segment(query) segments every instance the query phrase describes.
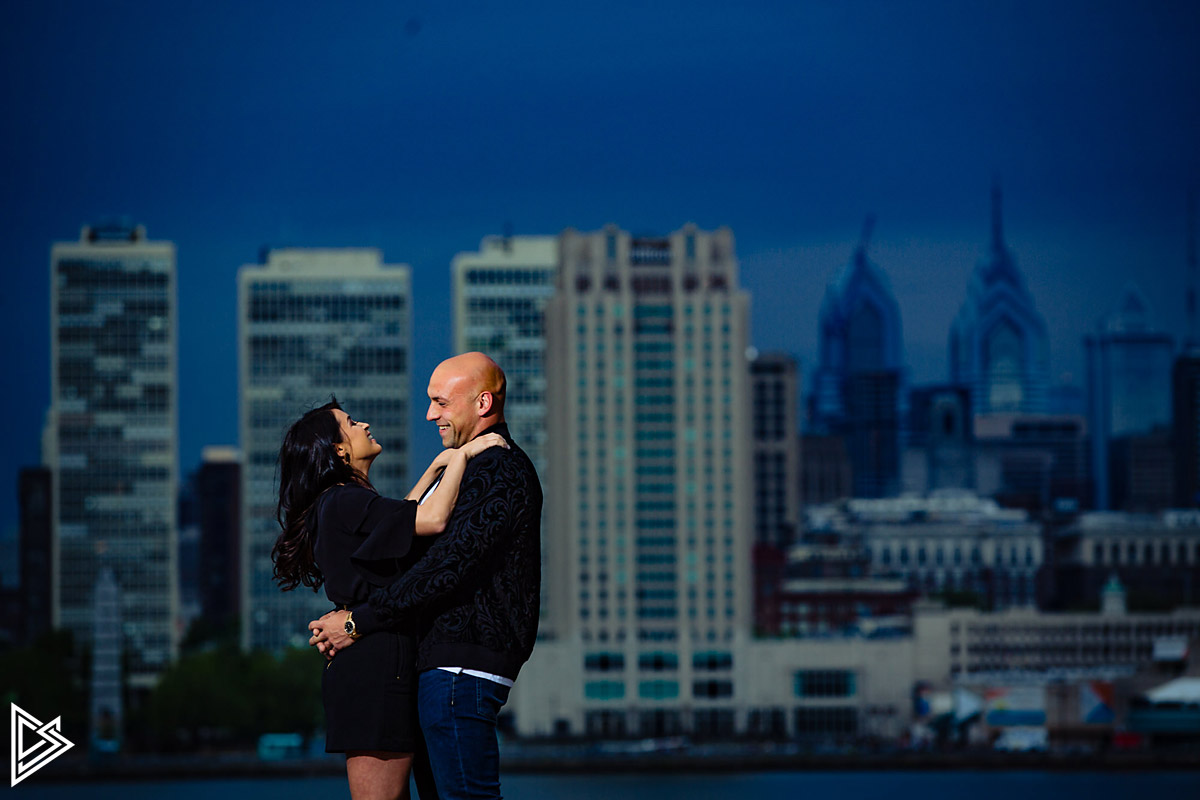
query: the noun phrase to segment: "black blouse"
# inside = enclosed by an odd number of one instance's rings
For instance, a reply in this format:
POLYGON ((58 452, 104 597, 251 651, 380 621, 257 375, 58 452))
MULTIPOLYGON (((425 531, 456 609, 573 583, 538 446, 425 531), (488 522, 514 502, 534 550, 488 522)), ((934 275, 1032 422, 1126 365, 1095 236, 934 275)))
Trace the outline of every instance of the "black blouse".
POLYGON ((354 605, 365 601, 373 588, 386 585, 397 578, 418 554, 414 550, 416 501, 390 499, 361 486, 347 484, 333 487, 319 497, 316 506, 317 521, 314 559, 323 576, 326 596, 336 605, 354 605))

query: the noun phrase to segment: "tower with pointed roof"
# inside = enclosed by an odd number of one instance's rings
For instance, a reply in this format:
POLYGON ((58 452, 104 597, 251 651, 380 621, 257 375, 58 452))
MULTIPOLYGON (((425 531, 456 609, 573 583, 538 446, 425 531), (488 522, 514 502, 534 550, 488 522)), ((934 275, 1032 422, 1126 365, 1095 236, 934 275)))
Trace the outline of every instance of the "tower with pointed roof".
POLYGON ((819 315, 819 361, 815 376, 810 415, 813 431, 845 436, 852 466, 854 493, 860 497, 881 497, 896 493, 899 488, 899 443, 903 378, 901 321, 899 308, 885 273, 866 256, 874 219, 868 218, 859 244, 851 260, 827 288, 819 315))
POLYGON ((1036 308, 1013 256, 1006 246, 1003 237, 1001 191, 997 180, 992 187, 992 239, 989 253, 977 266, 968 284, 967 296, 952 325, 949 338, 950 377, 952 382, 967 387, 971 393, 972 410, 976 414, 1001 413, 1040 413, 1046 411, 1048 387, 1048 340, 1045 322, 1036 308))

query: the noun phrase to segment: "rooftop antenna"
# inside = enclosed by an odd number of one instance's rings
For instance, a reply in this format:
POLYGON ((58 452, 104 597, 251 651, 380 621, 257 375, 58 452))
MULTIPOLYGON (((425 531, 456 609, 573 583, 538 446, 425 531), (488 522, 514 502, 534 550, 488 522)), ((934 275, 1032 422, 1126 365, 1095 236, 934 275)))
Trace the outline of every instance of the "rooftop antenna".
POLYGON ((865 261, 868 247, 875 223, 875 217, 873 213, 868 213, 864 222, 857 251, 857 255, 859 260, 865 261))
POLYGON ((1002 194, 999 176, 994 174, 992 184, 992 247, 995 252, 1001 252, 1003 248, 1002 213, 1002 194))

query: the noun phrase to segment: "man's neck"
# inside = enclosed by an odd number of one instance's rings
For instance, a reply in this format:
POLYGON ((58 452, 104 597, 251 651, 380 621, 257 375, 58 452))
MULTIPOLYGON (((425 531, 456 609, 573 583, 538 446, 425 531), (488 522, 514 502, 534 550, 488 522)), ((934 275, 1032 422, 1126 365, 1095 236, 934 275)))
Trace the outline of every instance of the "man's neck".
POLYGON ((473 439, 477 438, 491 432, 496 432, 496 429, 505 425, 505 420, 502 418, 499 419, 491 420, 489 424, 479 430, 472 438, 473 439))

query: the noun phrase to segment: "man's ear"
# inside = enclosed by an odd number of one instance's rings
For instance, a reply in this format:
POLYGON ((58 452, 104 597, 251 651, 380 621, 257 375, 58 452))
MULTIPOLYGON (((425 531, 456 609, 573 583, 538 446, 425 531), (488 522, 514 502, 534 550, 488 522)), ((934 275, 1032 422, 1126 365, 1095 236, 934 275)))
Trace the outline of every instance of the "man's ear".
POLYGON ((479 396, 477 408, 478 408, 479 416, 486 416, 492 409, 494 402, 494 397, 492 393, 485 391, 480 394, 479 396))

